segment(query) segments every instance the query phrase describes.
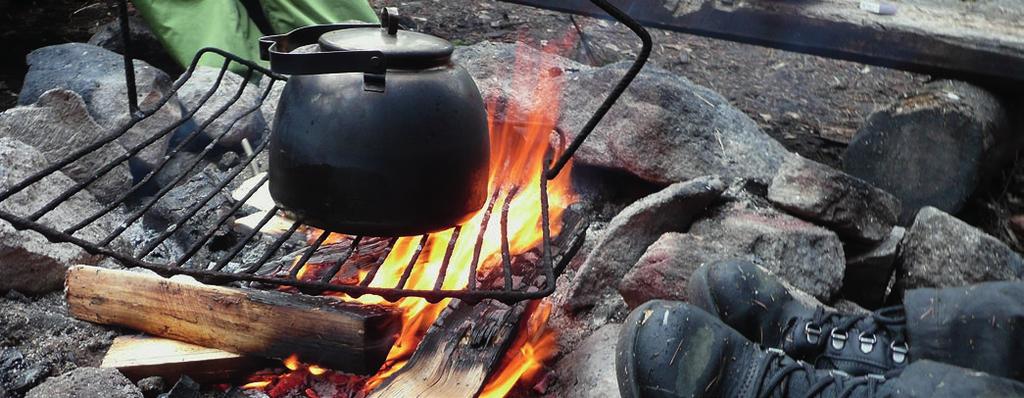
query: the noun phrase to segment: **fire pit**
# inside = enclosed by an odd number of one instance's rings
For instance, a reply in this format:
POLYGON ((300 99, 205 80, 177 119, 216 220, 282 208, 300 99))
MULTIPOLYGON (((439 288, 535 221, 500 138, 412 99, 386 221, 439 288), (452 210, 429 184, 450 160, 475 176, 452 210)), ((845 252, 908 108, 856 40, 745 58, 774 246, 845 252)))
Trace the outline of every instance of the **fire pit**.
MULTIPOLYGON (((217 48, 201 49, 186 72, 174 83, 171 93, 150 107, 138 108, 131 60, 125 56, 131 118, 125 125, 0 192, 0 202, 17 199, 56 172, 75 166, 153 116, 191 79, 201 61, 222 60, 217 80, 195 108, 163 129, 100 166, 40 208, 23 215, 0 210, 0 217, 20 229, 30 229, 57 243, 72 243, 92 254, 109 257, 128 267, 141 267, 165 276, 188 275, 206 284, 251 287, 291 294, 330 296, 347 305, 383 307, 401 314, 401 327, 382 367, 376 371, 355 366, 370 377, 330 373, 334 385, 379 396, 402 396, 421 387, 423 372, 460 369, 450 392, 502 397, 522 374, 533 372, 553 339, 544 326, 550 309, 533 300, 553 293, 557 276, 581 244, 588 217, 568 209, 574 200, 569 175, 571 157, 644 64, 650 50, 650 38, 640 26, 602 0, 593 1, 644 38, 642 54, 573 142, 551 148, 550 137, 557 119, 557 101, 529 109, 513 103, 489 105, 490 176, 486 204, 465 223, 443 231, 413 236, 377 237, 341 234, 309 226, 301 219, 290 220, 285 209, 258 201, 267 195, 268 174, 251 172, 272 139, 264 139, 254 146, 243 140, 244 156, 230 167, 215 189, 176 205, 182 209, 160 234, 133 248, 113 244, 137 223, 142 223, 164 201, 182 199, 169 196, 172 189, 190 178, 206 156, 219 150, 230 129, 211 135, 205 131, 231 108, 254 80, 268 81, 257 102, 227 121, 229 127, 255 111, 287 77, 217 48), (165 156, 97 212, 83 215, 72 225, 56 225, 46 216, 139 153, 174 135, 200 112, 222 83, 229 69, 244 71, 236 95, 183 137, 175 137, 165 156), (175 258, 160 258, 176 235, 188 227, 201 231, 175 258), (247 229, 215 258, 199 255, 228 230, 243 227, 247 229), (288 222, 268 243, 261 239, 282 219, 288 222), (235 201, 216 210, 215 197, 232 193, 235 201), (308 244, 290 255, 284 247, 299 238, 308 244), (115 223, 103 222, 125 207, 133 210, 115 223), (186 148, 203 148, 191 155, 186 148), (255 221, 247 225, 238 223, 243 219, 255 221), (450 367, 438 365, 448 359, 450 367)), ((92 315, 111 303, 75 301, 103 294, 83 292, 69 276, 68 298, 73 315, 98 322, 124 325, 159 335, 170 326, 150 318, 148 326, 133 320, 130 310, 122 316, 92 315)), ((308 375, 322 375, 329 370, 298 362, 307 358, 292 356, 286 363, 293 372, 283 375, 254 375, 250 388, 283 388, 308 375)), ((96 285, 124 280, 125 294, 148 283, 138 278, 107 275, 83 284, 96 285)), ((560 87, 540 78, 535 89, 540 98, 557 99, 560 87)), ((261 303, 269 299, 258 294, 236 298, 245 302, 261 303)), ((216 302, 233 300, 231 291, 220 291, 216 302)), ((158 309, 159 301, 147 305, 142 299, 135 312, 147 306, 158 309)), ((331 363, 344 369, 344 357, 331 363)), ((267 355, 284 356, 281 351, 266 351, 267 355)), ((309 186, 309 195, 316 195, 316 186, 309 186)), ((129 44, 128 28, 123 39, 129 44)))

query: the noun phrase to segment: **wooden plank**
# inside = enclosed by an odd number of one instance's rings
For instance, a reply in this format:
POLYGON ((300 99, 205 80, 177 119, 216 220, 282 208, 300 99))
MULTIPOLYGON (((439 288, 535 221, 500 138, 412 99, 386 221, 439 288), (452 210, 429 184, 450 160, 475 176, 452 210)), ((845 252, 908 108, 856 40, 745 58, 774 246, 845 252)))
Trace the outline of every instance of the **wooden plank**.
POLYGON ((525 309, 525 302, 509 306, 494 300, 484 300, 473 307, 456 301, 445 310, 428 332, 407 364, 371 393, 370 398, 453 397, 466 397, 475 396, 483 386, 489 374, 499 362, 511 342, 515 339, 518 322, 525 309))
MULTIPOLYGON (((878 15, 859 9, 860 0, 777 1, 762 0, 609 0, 646 25, 699 35, 881 66, 1005 87, 1008 82, 1018 89, 1024 86, 1024 3, 1017 0, 962 1, 958 0, 904 0, 892 2, 897 8, 895 15, 878 15)), ((503 0, 549 9, 608 18, 588 0, 503 0)))
POLYGON ((103 359, 100 367, 115 368, 133 381, 152 376, 159 376, 170 382, 178 380, 182 375, 186 375, 200 383, 216 383, 242 379, 258 369, 272 365, 277 362, 250 356, 244 356, 216 349, 204 347, 175 340, 145 335, 117 336, 103 359))
POLYGON ((396 313, 384 307, 349 304, 330 298, 207 285, 126 271, 83 266, 69 268, 66 284, 66 296, 70 313, 77 318, 97 323, 124 326, 147 333, 241 354, 281 359, 295 353, 304 362, 315 363, 351 373, 366 374, 376 372, 384 361, 400 326, 400 320, 396 313))

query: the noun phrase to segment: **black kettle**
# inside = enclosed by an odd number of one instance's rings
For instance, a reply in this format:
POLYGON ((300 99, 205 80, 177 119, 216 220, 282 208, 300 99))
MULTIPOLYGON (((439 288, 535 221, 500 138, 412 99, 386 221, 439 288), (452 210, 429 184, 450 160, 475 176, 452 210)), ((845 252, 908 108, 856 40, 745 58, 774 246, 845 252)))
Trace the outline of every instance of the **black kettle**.
POLYGON ((316 25, 261 39, 261 57, 270 61, 272 71, 290 76, 282 92, 269 143, 269 189, 276 203, 303 223, 336 232, 374 236, 408 236, 443 230, 464 222, 483 206, 487 198, 490 148, 485 106, 475 82, 464 69, 450 62, 454 46, 442 38, 398 29, 394 9, 383 10, 380 24, 344 24, 316 25))

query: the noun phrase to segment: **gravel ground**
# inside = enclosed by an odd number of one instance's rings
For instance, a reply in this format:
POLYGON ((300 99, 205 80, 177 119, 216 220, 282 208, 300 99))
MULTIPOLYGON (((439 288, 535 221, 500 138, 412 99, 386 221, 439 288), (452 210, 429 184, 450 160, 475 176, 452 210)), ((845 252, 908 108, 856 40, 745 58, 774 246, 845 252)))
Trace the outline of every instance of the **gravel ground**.
POLYGON ((44 378, 48 375, 59 375, 67 371, 84 366, 98 366, 106 350, 118 334, 117 330, 73 319, 68 313, 62 291, 31 299, 13 292, 0 298, 0 349, 17 351, 21 359, 5 363, 0 358, 0 391, 10 387, 27 372, 38 371, 44 378))

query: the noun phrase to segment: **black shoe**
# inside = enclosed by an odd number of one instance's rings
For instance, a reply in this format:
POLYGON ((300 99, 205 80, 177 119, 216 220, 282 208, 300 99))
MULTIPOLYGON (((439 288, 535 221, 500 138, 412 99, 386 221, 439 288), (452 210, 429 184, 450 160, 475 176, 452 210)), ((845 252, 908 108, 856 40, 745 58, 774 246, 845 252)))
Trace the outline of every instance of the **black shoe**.
POLYGON ((777 277, 749 262, 740 259, 702 265, 690 278, 688 295, 691 303, 715 315, 748 338, 767 347, 779 348, 793 358, 813 363, 816 367, 834 369, 854 375, 879 374, 904 367, 909 361, 909 351, 905 336, 905 317, 902 306, 884 308, 867 315, 844 315, 806 304, 794 298, 777 277))
POLYGON ((854 397, 892 397, 894 393, 883 376, 853 377, 834 370, 818 370, 803 362, 793 360, 777 349, 764 350, 713 316, 695 307, 681 302, 650 301, 633 310, 622 327, 617 347, 616 366, 620 393, 624 398, 657 397, 777 397, 812 397, 831 398, 854 397))

